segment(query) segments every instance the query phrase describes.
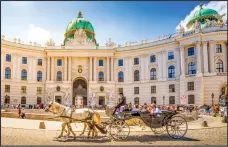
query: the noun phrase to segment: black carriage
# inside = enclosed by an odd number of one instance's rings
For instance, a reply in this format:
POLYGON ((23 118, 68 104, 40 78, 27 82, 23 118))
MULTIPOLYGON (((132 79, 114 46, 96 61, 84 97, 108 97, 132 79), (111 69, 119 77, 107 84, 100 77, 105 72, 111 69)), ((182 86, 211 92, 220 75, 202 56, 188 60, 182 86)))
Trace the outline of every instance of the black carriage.
POLYGON ((146 126, 150 127, 153 132, 158 134, 167 131, 168 135, 173 138, 175 139, 179 139, 183 137, 187 132, 188 128, 187 121, 176 111, 163 111, 155 117, 148 112, 142 113, 133 113, 129 111, 124 111, 122 112, 118 115, 115 114, 117 109, 121 106, 121 103, 116 106, 114 110, 110 108, 106 108, 106 113, 110 118, 108 121, 103 123, 103 127, 107 129, 109 131, 109 135, 115 140, 121 140, 125 139, 129 136, 130 132, 130 128, 128 124, 127 125, 126 120, 137 119, 135 118, 142 120, 146 126))

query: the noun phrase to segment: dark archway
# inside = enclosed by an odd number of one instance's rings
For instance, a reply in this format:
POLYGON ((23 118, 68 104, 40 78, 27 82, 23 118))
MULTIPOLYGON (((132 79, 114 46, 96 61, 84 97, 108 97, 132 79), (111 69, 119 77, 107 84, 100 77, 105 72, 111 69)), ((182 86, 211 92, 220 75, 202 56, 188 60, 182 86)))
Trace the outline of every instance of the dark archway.
POLYGON ((83 99, 83 106, 86 106, 87 104, 87 84, 86 80, 83 79, 85 78, 80 78, 76 79, 73 83, 73 92, 72 96, 73 94, 72 104, 75 105, 75 97, 78 95, 82 95, 83 99))

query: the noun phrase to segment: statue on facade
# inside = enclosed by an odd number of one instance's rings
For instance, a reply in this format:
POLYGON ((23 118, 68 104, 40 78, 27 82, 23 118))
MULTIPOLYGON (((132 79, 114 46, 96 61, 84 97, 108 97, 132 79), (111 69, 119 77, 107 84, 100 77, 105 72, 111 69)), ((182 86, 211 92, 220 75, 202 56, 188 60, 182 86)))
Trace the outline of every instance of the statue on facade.
POLYGON ((2 37, 3 41, 5 39, 5 35, 3 33, 2 37))
POLYGON ((106 42, 106 46, 111 47, 115 47, 116 45, 112 40, 111 42, 111 38, 108 39, 110 40, 106 42))
POLYGON ((195 30, 200 30, 201 28, 200 22, 197 20, 196 19, 194 26, 195 30))
POLYGON ((185 29, 184 28, 180 23, 178 31, 176 32, 180 34, 181 34, 185 32, 185 29))
POLYGON ((206 23, 205 28, 210 27, 214 27, 218 25, 218 23, 214 20, 212 20, 206 19, 206 23))

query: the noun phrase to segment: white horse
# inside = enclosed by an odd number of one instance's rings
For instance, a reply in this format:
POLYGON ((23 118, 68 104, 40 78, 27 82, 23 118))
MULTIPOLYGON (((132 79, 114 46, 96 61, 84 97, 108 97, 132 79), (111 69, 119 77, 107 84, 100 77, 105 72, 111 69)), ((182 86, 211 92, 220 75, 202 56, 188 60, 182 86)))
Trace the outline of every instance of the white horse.
POLYGON ((70 135, 70 131, 74 136, 74 140, 76 138, 76 134, 73 131, 70 124, 74 122, 84 122, 84 128, 82 133, 81 134, 81 135, 84 134, 87 125, 88 126, 89 126, 88 138, 90 135, 92 129, 93 131, 93 136, 95 131, 95 133, 97 133, 95 127, 102 133, 107 133, 100 127, 101 125, 101 120, 100 116, 98 112, 95 112, 91 109, 85 108, 81 109, 77 109, 74 111, 69 107, 64 106, 58 103, 54 102, 51 101, 47 107, 45 109, 46 112, 51 112, 54 114, 58 115, 58 117, 61 117, 62 121, 63 121, 62 126, 61 134, 57 137, 60 138, 63 136, 63 133, 65 130, 66 125, 68 129, 68 134, 66 135, 70 135))

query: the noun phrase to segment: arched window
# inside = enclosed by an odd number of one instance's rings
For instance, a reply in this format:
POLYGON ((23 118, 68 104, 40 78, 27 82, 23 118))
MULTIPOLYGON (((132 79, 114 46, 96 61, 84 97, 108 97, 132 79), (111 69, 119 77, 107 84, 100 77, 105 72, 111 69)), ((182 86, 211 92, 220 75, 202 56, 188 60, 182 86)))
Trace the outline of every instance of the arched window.
POLYGON ((188 104, 195 104, 195 100, 194 95, 188 95, 188 104))
POLYGON ((190 74, 196 74, 196 63, 194 62, 190 62, 188 65, 188 74, 192 75, 190 74))
POLYGON ((6 95, 5 98, 5 104, 10 104, 10 96, 6 95))
POLYGON ((121 70, 118 74, 118 82, 124 82, 124 74, 121 70))
POLYGON ((153 67, 150 71, 150 80, 156 80, 156 69, 154 68, 153 67))
POLYGON ((99 80, 100 81, 104 81, 104 74, 101 70, 98 75, 99 77, 98 81, 99 80))
POLYGON ((6 67, 5 70, 5 79, 11 79, 11 69, 8 67, 6 67))
POLYGON ((26 97, 24 96, 22 97, 21 98, 21 104, 26 104, 26 97))
POLYGON ((140 81, 140 77, 139 70, 135 70, 134 73, 134 81, 140 81))
POLYGON ((216 72, 220 72, 218 73, 223 72, 223 61, 222 60, 218 60, 216 64, 216 72))
POLYGON ((42 81, 42 73, 43 72, 39 71, 37 73, 37 81, 42 81))
POLYGON ((24 68, 21 72, 21 80, 27 80, 27 72, 24 68))
POLYGON ((42 101, 41 97, 37 97, 37 104, 41 104, 42 101))
POLYGON ((152 103, 156 104, 156 97, 151 97, 151 104, 154 104, 152 103))
POLYGON ((57 81, 62 81, 62 73, 63 72, 59 71, 57 73, 57 81))
POLYGON ((172 64, 170 67, 169 65, 168 72, 168 78, 175 78, 175 68, 172 64))
POLYGON ((135 98, 134 99, 134 104, 138 104, 139 106, 139 98, 137 97, 135 98))

